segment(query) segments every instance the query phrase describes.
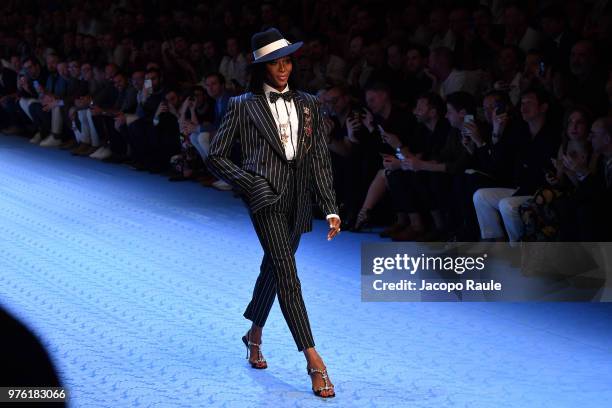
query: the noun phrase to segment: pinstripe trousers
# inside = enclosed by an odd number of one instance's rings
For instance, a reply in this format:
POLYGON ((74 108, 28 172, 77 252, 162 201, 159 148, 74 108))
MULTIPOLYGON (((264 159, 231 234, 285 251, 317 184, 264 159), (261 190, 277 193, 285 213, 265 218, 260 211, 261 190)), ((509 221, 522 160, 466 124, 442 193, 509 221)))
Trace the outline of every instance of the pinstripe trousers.
POLYGON ((298 187, 292 169, 285 189, 278 200, 272 204, 251 215, 251 219, 264 252, 264 256, 260 268, 260 272, 255 285, 252 298, 243 315, 257 326, 263 327, 277 295, 281 310, 299 351, 314 346, 314 342, 301 290, 301 285, 297 272, 295 257, 301 234, 295 227, 295 212, 298 187))

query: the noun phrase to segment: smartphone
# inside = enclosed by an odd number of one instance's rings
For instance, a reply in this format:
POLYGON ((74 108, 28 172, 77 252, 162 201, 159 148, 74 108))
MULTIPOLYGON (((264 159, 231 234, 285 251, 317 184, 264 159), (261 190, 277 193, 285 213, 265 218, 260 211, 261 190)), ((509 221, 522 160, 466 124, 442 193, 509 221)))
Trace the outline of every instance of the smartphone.
POLYGON ((40 86, 40 85, 39 81, 35 80, 33 81, 33 85, 37 90, 40 86))
POLYGON ((540 60, 538 72, 540 77, 544 77, 546 70, 546 66, 544 62, 540 60))
MULTIPOLYGON (((469 129, 464 126, 461 130, 461 134, 464 138, 464 142, 469 142, 470 136, 471 133, 469 129)), ((464 116, 464 125, 469 123, 473 124, 474 122, 474 115, 469 114, 464 116)))
POLYGON ((144 83, 144 87, 148 89, 152 89, 153 85, 152 84, 152 80, 150 79, 145 79, 144 83))

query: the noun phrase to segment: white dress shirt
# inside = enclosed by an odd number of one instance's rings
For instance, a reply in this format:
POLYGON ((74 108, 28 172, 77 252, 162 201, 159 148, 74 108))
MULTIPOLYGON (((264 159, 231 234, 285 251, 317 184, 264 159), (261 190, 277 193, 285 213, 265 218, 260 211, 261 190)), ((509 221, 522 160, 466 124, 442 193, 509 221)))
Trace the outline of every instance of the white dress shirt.
MULTIPOLYGON (((279 137, 280 137, 280 123, 287 123, 288 115, 290 118, 290 125, 289 129, 290 133, 289 142, 284 145, 285 153, 287 160, 293 160, 296 154, 298 146, 298 141, 299 121, 294 100, 286 101, 282 98, 278 98, 273 104, 269 99, 270 92, 279 92, 264 82, 263 88, 265 95, 276 124, 279 137)), ((325 217, 328 220, 333 217, 340 219, 337 214, 329 214, 325 217)), ((287 84, 285 88, 281 93, 289 92, 289 87, 287 84)))
MULTIPOLYGON (((288 113, 290 113, 290 128, 289 126, 290 135, 288 143, 284 144, 285 153, 287 160, 292 160, 295 156, 298 144, 298 139, 299 121, 294 101, 286 101, 282 98, 278 98, 275 103, 271 103, 269 96, 271 92, 279 92, 267 84, 264 83, 264 92, 271 111, 277 126, 277 130, 280 138, 280 123, 287 123, 288 113)), ((289 91, 289 87, 288 84, 281 93, 285 93, 289 91)))

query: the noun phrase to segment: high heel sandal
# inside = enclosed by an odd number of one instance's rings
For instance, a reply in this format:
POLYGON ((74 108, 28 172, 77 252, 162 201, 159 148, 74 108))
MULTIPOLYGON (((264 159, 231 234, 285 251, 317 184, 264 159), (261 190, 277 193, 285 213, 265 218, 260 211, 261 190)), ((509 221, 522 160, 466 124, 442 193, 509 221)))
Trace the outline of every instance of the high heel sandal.
POLYGON ((366 208, 361 208, 357 216, 357 218, 354 225, 352 229, 354 231, 360 231, 366 228, 370 228, 371 218, 371 210, 366 208))
POLYGON ((267 368, 267 364, 266 360, 262 357, 261 350, 261 344, 254 343, 249 340, 250 336, 250 329, 248 333, 247 331, 248 337, 246 335, 241 338, 246 347, 247 351, 246 358, 249 359, 250 350, 250 346, 256 346, 258 351, 258 358, 255 362, 249 360, 251 367, 257 369, 263 369, 267 368))
POLYGON ((307 366, 307 371, 309 376, 315 373, 320 373, 324 382, 324 386, 316 388, 312 387, 312 390, 315 395, 322 398, 331 398, 335 397, 335 392, 325 396, 320 393, 323 391, 331 390, 334 391, 334 387, 329 385, 328 376, 326 368, 325 369, 309 368, 307 366))

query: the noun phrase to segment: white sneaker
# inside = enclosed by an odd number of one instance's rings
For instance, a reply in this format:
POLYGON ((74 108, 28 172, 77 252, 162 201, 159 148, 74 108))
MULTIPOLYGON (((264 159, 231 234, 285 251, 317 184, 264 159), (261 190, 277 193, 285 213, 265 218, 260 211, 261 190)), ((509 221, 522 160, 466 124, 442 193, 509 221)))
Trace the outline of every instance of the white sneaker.
POLYGON ((51 134, 43 140, 38 144, 42 147, 57 147, 61 145, 62 143, 61 139, 54 137, 55 136, 51 134))
POLYGON ((41 142, 42 138, 40 132, 38 132, 28 141, 31 143, 35 144, 39 144, 41 142))
POLYGON ((105 147, 100 156, 99 159, 102 160, 109 158, 112 156, 112 150, 109 148, 111 147, 105 147))
POLYGON ((111 156, 113 154, 112 153, 111 149, 105 146, 102 146, 99 148, 93 153, 88 157, 99 160, 103 160, 111 156))
POLYGON ((226 182, 222 180, 216 180, 212 185, 212 187, 222 191, 227 191, 232 190, 232 186, 226 182))
POLYGON ((94 152, 89 155, 90 158, 97 159, 100 154, 104 148, 104 146, 99 146, 94 152))

